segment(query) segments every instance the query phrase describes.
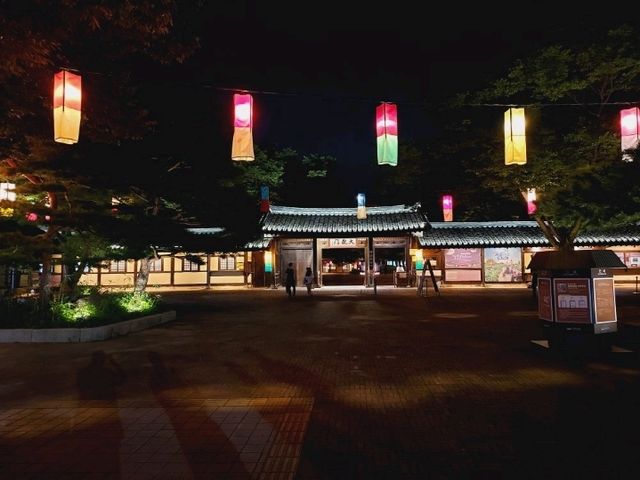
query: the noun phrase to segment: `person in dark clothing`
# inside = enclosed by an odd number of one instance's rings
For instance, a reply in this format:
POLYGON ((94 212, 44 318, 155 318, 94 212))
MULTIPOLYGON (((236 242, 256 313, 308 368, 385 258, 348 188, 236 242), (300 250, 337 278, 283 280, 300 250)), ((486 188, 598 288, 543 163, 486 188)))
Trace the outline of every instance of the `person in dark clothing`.
POLYGON ((286 291, 289 297, 295 296, 296 290, 296 279, 295 270, 293 267, 293 263, 288 263, 288 267, 285 271, 285 285, 286 291))

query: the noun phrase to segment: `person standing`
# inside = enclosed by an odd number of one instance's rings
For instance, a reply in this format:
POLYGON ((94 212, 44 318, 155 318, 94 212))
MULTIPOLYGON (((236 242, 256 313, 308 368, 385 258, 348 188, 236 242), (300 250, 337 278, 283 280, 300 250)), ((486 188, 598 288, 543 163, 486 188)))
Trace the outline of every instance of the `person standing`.
POLYGON ((293 263, 290 262, 287 269, 285 271, 285 285, 286 291, 289 297, 295 296, 296 290, 296 277, 295 270, 293 267, 293 263))
POLYGON ((307 267, 303 281, 303 284, 306 286, 308 295, 311 295, 311 291, 313 284, 314 276, 311 267, 307 267))

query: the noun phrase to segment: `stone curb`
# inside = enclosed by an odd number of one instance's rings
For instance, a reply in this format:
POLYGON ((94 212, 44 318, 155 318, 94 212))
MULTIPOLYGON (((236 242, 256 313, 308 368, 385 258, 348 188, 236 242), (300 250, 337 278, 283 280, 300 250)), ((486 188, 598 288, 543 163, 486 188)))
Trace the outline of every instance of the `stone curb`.
POLYGON ((177 316, 174 310, 98 327, 82 328, 62 328, 40 329, 0 329, 0 343, 32 343, 55 342, 59 343, 100 341, 142 330, 174 320, 177 316))

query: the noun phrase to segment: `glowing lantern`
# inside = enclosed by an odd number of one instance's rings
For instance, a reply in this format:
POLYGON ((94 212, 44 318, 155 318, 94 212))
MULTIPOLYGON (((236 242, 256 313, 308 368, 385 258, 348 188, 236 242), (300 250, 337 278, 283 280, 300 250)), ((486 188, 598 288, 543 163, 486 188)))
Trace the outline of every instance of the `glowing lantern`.
POLYGON ((357 219, 366 219, 367 215, 366 210, 366 201, 365 194, 361 193, 360 193, 358 194, 357 195, 357 219))
POLYGON ((38 216, 36 213, 30 212, 25 217, 28 221, 33 222, 37 221, 38 217, 38 216))
POLYGON ((453 199, 451 195, 443 195, 442 199, 443 217, 445 222, 453 221, 453 199))
POLYGON ((378 164, 396 166, 398 158, 398 133, 397 108, 396 104, 383 102, 376 109, 377 154, 378 164))
MULTIPOLYGON (((621 139, 621 150, 624 152, 625 150, 638 148, 639 143, 640 123, 640 110, 636 107, 628 109, 624 109, 620 111, 621 139)), ((624 153, 621 158, 625 161, 632 161, 633 157, 627 153, 624 153)))
POLYGON ((536 213, 537 209, 536 200, 537 200, 535 188, 531 188, 527 189, 527 211, 528 215, 533 215, 536 213))
POLYGON ((267 273, 273 272, 273 261, 272 252, 270 251, 265 251, 264 256, 264 268, 267 273))
POLYGON ((261 196, 260 205, 260 213, 268 213, 270 208, 269 197, 269 190, 268 186, 261 186, 260 189, 261 196))
POLYGON ((73 144, 78 142, 81 117, 81 77, 65 70, 63 70, 54 75, 53 111, 54 121, 54 141, 67 144, 73 144))
POLYGON ((415 256, 416 270, 423 270, 424 266, 424 262, 422 250, 417 250, 415 256))
MULTIPOLYGON (((16 202, 15 184, 11 183, 0 183, 0 201, 16 202)), ((0 216, 8 217, 13 215, 14 210, 11 208, 6 208, 0 207, 0 216)))
POLYGON ((524 108, 510 108, 505 112, 504 117, 505 154, 505 165, 521 165, 526 164, 526 148, 525 125, 525 115, 524 108))
POLYGON ((234 94, 234 131, 232 145, 232 160, 239 161, 253 161, 255 158, 254 154, 252 134, 253 118, 253 102, 252 95, 248 94, 234 94))

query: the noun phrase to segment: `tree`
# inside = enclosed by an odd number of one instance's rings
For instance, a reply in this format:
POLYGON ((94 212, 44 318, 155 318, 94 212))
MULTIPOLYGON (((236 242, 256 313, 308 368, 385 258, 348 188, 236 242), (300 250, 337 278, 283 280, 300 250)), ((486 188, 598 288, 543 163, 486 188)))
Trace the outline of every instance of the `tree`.
POLYGON ((21 237, 25 243, 22 248, 23 258, 42 264, 41 299, 46 302, 50 295, 51 253, 63 250, 59 244, 75 234, 92 234, 110 212, 110 190, 98 189, 92 178, 110 178, 127 173, 113 171, 108 163, 96 161, 106 149, 113 152, 113 147, 126 148, 130 140, 142 140, 155 125, 144 105, 139 86, 154 66, 182 61, 192 53, 196 45, 192 40, 184 41, 175 33, 186 25, 185 19, 194 12, 184 10, 198 7, 199 2, 185 4, 171 0, 104 3, 96 1, 59 0, 54 2, 28 0, 2 2, 0 16, 3 46, 0 52, 0 178, 11 179, 17 184, 17 194, 31 197, 32 205, 16 205, 14 219, 5 223, 4 235, 17 235, 19 227, 25 223, 24 214, 35 208, 41 230, 37 235, 21 237), (52 75, 62 67, 76 70, 83 75, 84 95, 80 143, 72 146, 56 144, 52 138, 51 115, 52 75))
POLYGON ((485 105, 483 113, 479 108, 465 118, 467 125, 466 134, 477 142, 464 142, 463 148, 475 153, 467 164, 468 171, 473 175, 473 181, 502 198, 521 202, 520 194, 528 188, 537 188, 538 199, 535 219, 553 246, 559 249, 572 249, 575 238, 581 231, 615 226, 640 220, 639 163, 622 161, 617 129, 619 111, 626 103, 636 101, 640 92, 640 45, 637 34, 630 28, 624 26, 574 44, 549 46, 514 64, 507 73, 490 87, 480 92, 461 96, 461 103, 485 105), (507 107, 497 110, 487 104, 527 105, 527 164, 523 166, 504 166, 503 161, 503 148, 501 126, 502 113, 507 107), (495 120, 493 131, 476 133, 487 119, 487 110, 495 120))

